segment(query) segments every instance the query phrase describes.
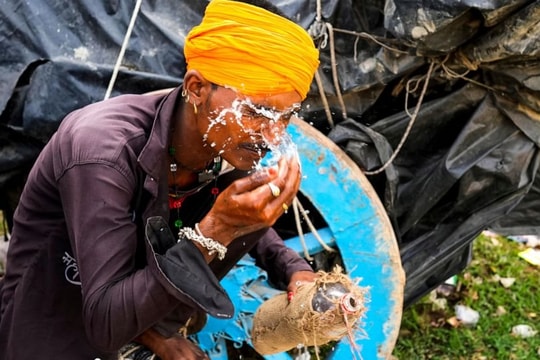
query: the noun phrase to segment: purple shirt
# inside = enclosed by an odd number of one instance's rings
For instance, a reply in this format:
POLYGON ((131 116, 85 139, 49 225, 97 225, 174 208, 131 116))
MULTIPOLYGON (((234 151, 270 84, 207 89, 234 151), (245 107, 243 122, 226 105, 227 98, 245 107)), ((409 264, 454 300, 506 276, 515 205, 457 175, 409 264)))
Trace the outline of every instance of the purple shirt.
MULTIPOLYGON (((0 360, 51 359, 115 359, 117 350, 148 328, 154 327, 164 334, 175 331, 196 310, 205 309, 205 301, 194 297, 188 290, 178 287, 162 264, 175 254, 158 254, 145 234, 144 225, 149 218, 160 216, 168 220, 167 150, 170 125, 179 91, 175 90, 167 95, 125 95, 87 106, 68 115, 41 153, 30 173, 15 214, 5 276, 0 283, 0 360), (133 204, 140 191, 138 185, 143 185, 147 198, 142 209, 140 222, 133 220, 133 204)), ((200 265, 206 269, 187 269, 186 276, 212 271, 221 278, 247 250, 256 258, 258 264, 269 272, 270 277, 286 283, 294 271, 312 270, 305 261, 287 247, 272 228, 246 237, 232 243, 224 261, 200 265)))

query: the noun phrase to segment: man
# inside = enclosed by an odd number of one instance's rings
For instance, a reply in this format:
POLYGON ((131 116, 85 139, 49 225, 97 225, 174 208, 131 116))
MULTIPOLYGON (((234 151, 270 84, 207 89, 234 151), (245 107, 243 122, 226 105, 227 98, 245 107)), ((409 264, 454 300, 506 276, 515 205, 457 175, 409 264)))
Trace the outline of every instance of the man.
POLYGON ((179 335, 178 330, 202 312, 224 319, 233 315, 232 303, 218 281, 248 250, 276 282, 289 283, 288 290, 294 291, 298 283, 313 280, 315 276, 308 264, 287 248, 271 227, 292 202, 300 183, 299 163, 294 156, 283 156, 276 167, 254 170, 268 149, 280 142, 284 129, 306 95, 318 64, 318 54, 308 34, 298 25, 262 7, 230 0, 212 0, 208 6, 203 21, 187 35, 185 47, 187 69, 182 86, 165 95, 125 95, 85 107, 68 115, 42 152, 30 174, 16 211, 5 277, 1 283, 0 356, 1 360, 50 359, 114 359, 122 346, 133 340, 145 345, 162 359, 207 359, 195 345, 179 335))

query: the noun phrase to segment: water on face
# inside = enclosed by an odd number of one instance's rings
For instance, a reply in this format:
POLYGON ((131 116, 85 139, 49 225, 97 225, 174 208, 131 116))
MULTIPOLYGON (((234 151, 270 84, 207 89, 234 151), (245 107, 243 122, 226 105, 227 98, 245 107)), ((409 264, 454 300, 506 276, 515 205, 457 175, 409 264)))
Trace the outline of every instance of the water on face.
POLYGON ((284 132, 280 137, 279 142, 270 143, 268 144, 269 152, 258 163, 254 164, 254 169, 257 170, 263 169, 264 167, 268 167, 277 166, 280 159, 285 157, 294 158, 298 158, 297 148, 292 139, 288 133, 284 132))
MULTIPOLYGON (((227 118, 231 118, 241 130, 245 134, 249 135, 253 144, 263 141, 267 148, 258 150, 261 157, 259 161, 253 163, 253 170, 259 170, 265 167, 276 166, 280 159, 285 156, 298 158, 297 148, 288 133, 281 131, 279 126, 277 126, 283 113, 254 105, 249 99, 240 99, 236 98, 229 108, 221 109, 215 118, 210 118, 209 124, 203 137, 204 145, 214 148, 218 145, 214 142, 208 144, 208 133, 217 126, 227 126, 227 118), (241 119, 244 115, 242 110, 247 107, 253 113, 258 116, 267 119, 265 124, 257 131, 245 126, 241 119), (262 157, 264 150, 268 151, 266 156, 262 157)), ((231 136, 223 142, 217 154, 222 154, 229 145, 233 142, 231 136)))
MULTIPOLYGON (((214 118, 209 117, 209 123, 207 128, 203 136, 203 142, 204 146, 209 146, 216 149, 217 144, 214 142, 208 143, 208 139, 210 131, 216 127, 220 126, 227 127, 227 118, 228 114, 233 114, 233 119, 241 128, 245 133, 246 129, 241 122, 242 115, 241 110, 241 103, 237 98, 233 103, 231 107, 220 110, 214 118)), ((223 143, 218 151, 219 155, 223 154, 228 145, 232 144, 232 138, 228 137, 223 143)))

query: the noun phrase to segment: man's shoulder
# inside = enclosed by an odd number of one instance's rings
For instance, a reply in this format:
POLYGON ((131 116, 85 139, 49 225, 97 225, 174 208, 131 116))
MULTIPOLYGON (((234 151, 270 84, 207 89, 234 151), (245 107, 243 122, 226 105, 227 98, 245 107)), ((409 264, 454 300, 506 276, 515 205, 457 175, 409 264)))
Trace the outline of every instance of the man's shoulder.
POLYGON ((71 120, 75 119, 82 125, 93 125, 100 126, 120 124, 125 125, 132 124, 138 127, 146 125, 154 119, 155 115, 158 109, 163 97, 138 95, 121 95, 117 97, 102 101, 90 104, 69 114, 65 120, 71 120))
POLYGON ((65 165, 70 164, 99 162, 104 163, 117 163, 126 152, 132 154, 138 154, 145 145, 152 128, 159 102, 157 98, 138 95, 123 95, 112 99, 92 104, 71 113, 64 119, 55 136, 56 140, 52 146, 62 156, 65 165))

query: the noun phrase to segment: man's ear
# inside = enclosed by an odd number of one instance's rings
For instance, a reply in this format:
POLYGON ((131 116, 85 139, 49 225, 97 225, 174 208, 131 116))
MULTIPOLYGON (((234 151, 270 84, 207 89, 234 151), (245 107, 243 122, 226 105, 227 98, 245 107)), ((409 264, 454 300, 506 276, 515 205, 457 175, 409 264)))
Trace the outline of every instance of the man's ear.
POLYGON ((185 73, 183 87, 187 91, 187 95, 188 95, 191 102, 198 106, 204 103, 209 95, 212 89, 212 84, 207 80, 196 70, 189 70, 185 73))

